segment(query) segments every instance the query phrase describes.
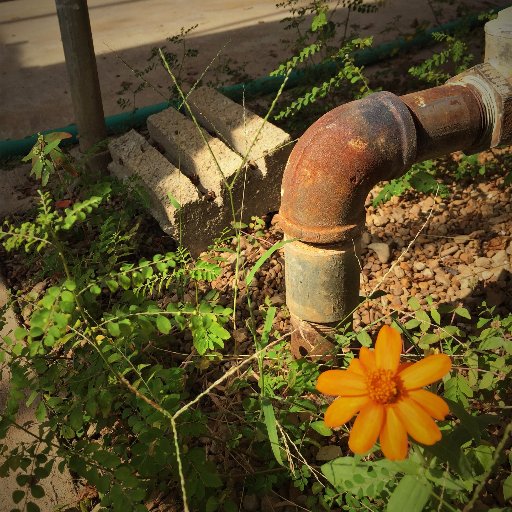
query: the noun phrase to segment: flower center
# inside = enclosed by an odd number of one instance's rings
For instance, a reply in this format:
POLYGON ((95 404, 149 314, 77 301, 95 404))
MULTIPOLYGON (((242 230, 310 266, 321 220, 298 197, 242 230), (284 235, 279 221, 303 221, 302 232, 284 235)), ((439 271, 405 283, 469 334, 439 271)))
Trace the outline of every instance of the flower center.
POLYGON ((398 401, 403 391, 403 385, 401 380, 394 371, 383 369, 377 369, 370 373, 367 379, 368 393, 370 398, 374 401, 383 404, 389 404, 398 401))

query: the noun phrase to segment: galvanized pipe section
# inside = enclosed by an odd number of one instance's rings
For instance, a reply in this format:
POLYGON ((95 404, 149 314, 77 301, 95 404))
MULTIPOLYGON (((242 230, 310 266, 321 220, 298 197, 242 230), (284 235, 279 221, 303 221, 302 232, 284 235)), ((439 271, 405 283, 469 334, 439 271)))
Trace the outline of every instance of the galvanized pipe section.
POLYGON ((480 141, 484 131, 482 124, 483 114, 483 106, 476 91, 472 88, 455 85, 445 85, 406 95, 400 98, 408 107, 413 117, 415 123, 417 142, 417 150, 415 161, 420 162, 424 160, 441 156, 454 151, 453 147, 462 150, 467 150, 480 141))
MULTIPOLYGON (((371 188, 380 181, 395 178, 405 173, 413 163, 459 150, 471 152, 505 143, 512 143, 512 85, 508 79, 486 62, 458 76, 445 85, 399 97, 387 92, 376 93, 365 98, 333 109, 312 125, 298 141, 290 156, 283 178, 280 222, 286 237, 296 239, 285 246, 286 295, 292 322, 292 352, 298 357, 308 354, 320 357, 333 347, 325 338, 338 325, 351 322, 352 313, 358 303, 360 271, 357 258, 360 237, 365 221, 365 200, 371 188)), ((492 28, 501 36, 499 48, 509 47, 508 25, 503 29, 492 28)), ((487 50, 505 67, 504 50, 487 50)), ((512 7, 499 14, 507 21, 512 15, 512 7)))

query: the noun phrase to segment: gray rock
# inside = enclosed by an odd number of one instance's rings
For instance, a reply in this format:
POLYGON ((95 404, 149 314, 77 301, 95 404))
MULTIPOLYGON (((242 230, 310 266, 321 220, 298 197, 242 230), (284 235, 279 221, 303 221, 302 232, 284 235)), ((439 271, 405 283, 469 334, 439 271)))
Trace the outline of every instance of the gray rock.
POLYGON ((388 263, 390 259, 391 254, 389 245, 385 243, 379 242, 368 244, 368 248, 373 250, 376 254, 378 258, 381 263, 388 263))

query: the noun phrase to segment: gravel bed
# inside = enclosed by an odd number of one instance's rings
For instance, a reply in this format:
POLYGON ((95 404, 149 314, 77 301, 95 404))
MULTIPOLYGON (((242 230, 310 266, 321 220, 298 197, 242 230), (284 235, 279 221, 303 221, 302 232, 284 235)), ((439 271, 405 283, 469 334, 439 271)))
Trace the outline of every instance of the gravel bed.
MULTIPOLYGON (((367 200, 366 230, 363 234, 360 264, 362 270, 360 295, 367 296, 379 289, 386 293, 378 299, 363 302, 354 315, 354 327, 358 329, 374 323, 379 324, 379 319, 397 311, 407 315, 410 310, 408 303, 409 297, 414 297, 424 306, 429 295, 437 305, 444 303, 462 305, 472 311, 484 301, 502 314, 512 310, 511 280, 512 256, 512 206, 510 202, 510 188, 505 186, 503 176, 495 176, 484 181, 450 186, 450 197, 429 196, 413 191, 377 207, 371 205, 372 199, 378 194, 380 187, 373 189, 367 200)), ((249 288, 245 286, 243 269, 252 267, 265 250, 283 237, 276 216, 262 238, 254 238, 249 234, 241 236, 240 267, 238 280, 237 317, 239 324, 233 334, 236 342, 250 345, 248 330, 243 321, 249 317, 246 294, 250 294, 256 320, 262 317, 261 310, 266 302, 279 307, 285 305, 284 262, 282 249, 262 266, 249 288)), ((221 263, 223 274, 211 284, 220 292, 220 302, 225 305, 232 304, 236 265, 236 253, 224 252, 219 254, 225 261, 221 263)), ((289 330, 289 315, 285 306, 278 309, 274 327, 283 333, 289 330)))

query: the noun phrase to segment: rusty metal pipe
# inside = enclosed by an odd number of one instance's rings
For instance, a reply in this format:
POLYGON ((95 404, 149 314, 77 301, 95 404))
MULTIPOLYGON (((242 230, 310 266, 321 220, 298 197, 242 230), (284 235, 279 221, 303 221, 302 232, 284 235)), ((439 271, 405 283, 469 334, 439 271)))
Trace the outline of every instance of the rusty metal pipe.
POLYGON ((462 87, 458 85, 444 85, 426 90, 405 95, 400 98, 408 107, 414 119, 417 141, 417 150, 415 161, 419 162, 444 155, 457 150, 469 150, 481 141, 485 127, 483 111, 485 107, 479 99, 478 93, 471 87, 462 87))
POLYGON ((459 150, 475 152, 502 144, 512 144, 512 65, 510 59, 512 44, 512 7, 501 11, 499 17, 486 25, 486 61, 451 79, 445 85, 406 95, 400 98, 388 92, 380 92, 333 109, 312 125, 298 141, 290 156, 283 177, 280 222, 287 239, 296 239, 285 245, 286 296, 292 323, 292 352, 298 357, 306 355, 323 356, 332 346, 326 338, 341 323, 351 323, 352 313, 358 303, 360 274, 358 260, 360 237, 365 221, 365 200, 371 188, 380 181, 395 178, 405 173, 413 163, 459 150))
POLYGON ((379 182, 403 175, 413 163, 459 150, 470 150, 490 141, 493 117, 485 101, 480 97, 478 88, 462 81, 398 97, 388 92, 380 92, 333 109, 312 125, 298 141, 290 156, 283 178, 280 223, 287 238, 296 239, 285 246, 286 295, 294 330, 292 337, 292 352, 298 357, 307 354, 321 356, 331 347, 325 338, 339 323, 350 323, 353 311, 358 304, 360 271, 358 260, 358 250, 365 221, 365 200, 371 188, 379 182))

